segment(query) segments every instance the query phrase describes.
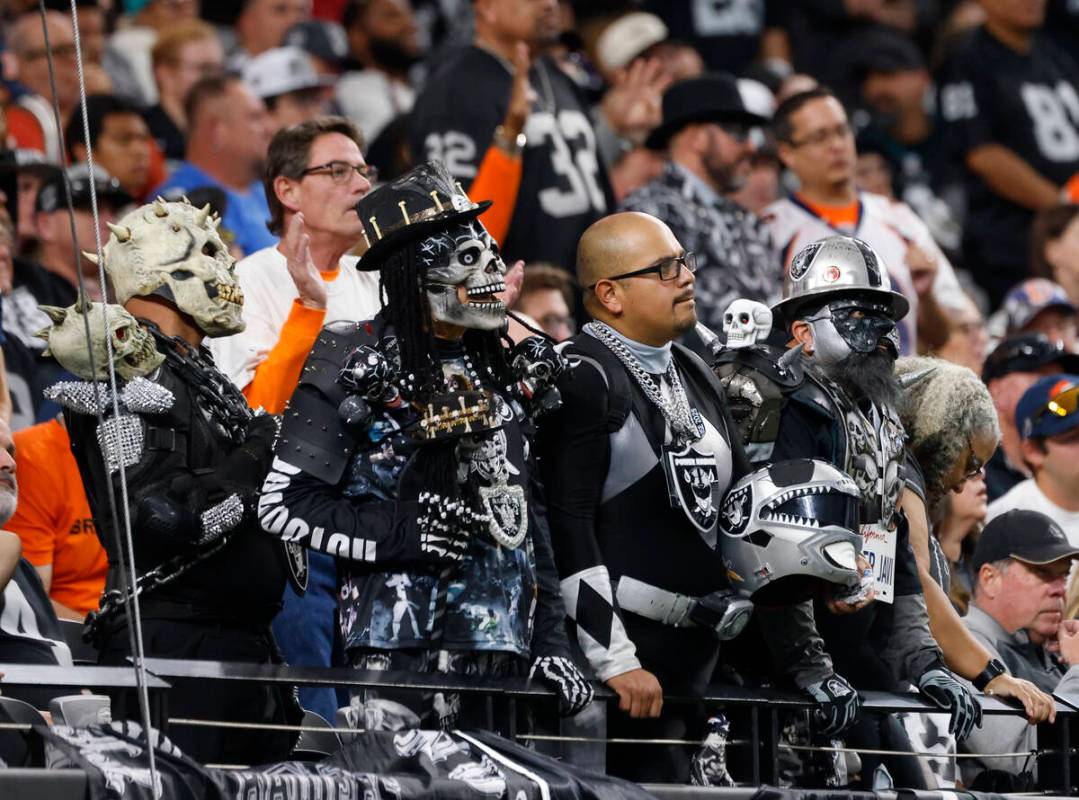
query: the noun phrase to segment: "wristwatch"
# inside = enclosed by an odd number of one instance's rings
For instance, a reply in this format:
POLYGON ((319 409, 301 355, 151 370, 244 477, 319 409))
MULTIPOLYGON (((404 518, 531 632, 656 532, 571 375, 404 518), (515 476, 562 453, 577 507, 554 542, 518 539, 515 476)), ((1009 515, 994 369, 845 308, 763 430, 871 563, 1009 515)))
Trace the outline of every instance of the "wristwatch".
POLYGON ((1007 672, 1006 666, 997 658, 992 658, 983 670, 971 681, 975 688, 984 692, 986 686, 995 678, 1007 672))
POLYGON ((519 156, 527 143, 527 138, 523 131, 511 138, 504 126, 500 125, 496 127, 493 137, 493 144, 508 155, 512 157, 519 156))

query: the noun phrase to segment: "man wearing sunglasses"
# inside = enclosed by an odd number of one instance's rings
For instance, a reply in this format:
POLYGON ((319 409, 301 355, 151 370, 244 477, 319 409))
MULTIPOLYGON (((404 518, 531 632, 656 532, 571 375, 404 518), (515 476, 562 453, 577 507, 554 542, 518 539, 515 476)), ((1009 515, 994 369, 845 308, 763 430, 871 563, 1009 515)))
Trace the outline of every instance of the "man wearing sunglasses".
MULTIPOLYGON (((244 332, 212 341, 212 352, 221 370, 242 389, 250 405, 274 414, 281 414, 298 381, 304 362, 324 325, 337 321, 373 318, 380 309, 378 273, 357 271, 357 257, 346 254, 363 238, 355 203, 369 192, 376 172, 366 164, 360 149, 361 137, 350 122, 341 117, 322 117, 279 130, 270 144, 264 182, 271 213, 270 231, 283 237, 276 246, 260 249, 237 263, 237 276, 244 295, 244 332)), ((285 593, 283 610, 274 621, 275 634, 289 663, 330 667, 334 633, 333 613, 336 607, 336 573, 332 557, 312 551, 307 591, 302 599, 289 590, 285 593)), ((331 717, 338 706, 332 689, 300 689, 303 706, 331 717)))
POLYGON ((698 263, 695 288, 699 320, 712 329, 722 329, 723 313, 732 300, 741 297, 769 302, 776 300, 781 282, 780 261, 761 220, 726 196, 745 185, 756 148, 754 130, 767 124, 767 118, 753 102, 754 96, 746 85, 725 74, 714 74, 682 81, 669 88, 663 98, 663 123, 648 136, 647 147, 667 151, 668 160, 661 175, 629 196, 623 203, 624 210, 644 212, 663 220, 685 247, 695 253, 698 263))
MULTIPOLYGON (((549 523, 565 606, 590 669, 619 696, 619 707, 608 714, 607 733, 612 737, 679 739, 704 736, 703 709, 663 703, 664 694, 699 695, 711 678, 722 641, 736 636, 746 622, 749 602, 732 596, 717 548, 718 503, 729 486, 747 473, 748 463, 728 425, 723 392, 702 360, 675 341, 696 324, 694 255, 686 251, 666 224, 646 214, 627 212, 606 217, 587 229, 578 248, 577 273, 591 321, 562 351, 577 365, 558 383, 564 405, 540 424, 540 462, 549 501, 549 523)), ((688 782, 690 754, 682 747, 665 747, 661 758, 643 759, 638 745, 611 745, 606 753, 608 772, 638 781, 688 782)))
POLYGON ((987 516, 990 520, 1013 508, 1031 509, 1045 514, 1058 524, 1074 545, 1079 546, 1079 374, 1058 374, 1041 377, 1023 394, 1016 408, 1015 419, 1021 439, 1022 456, 1032 475, 989 504, 987 516))

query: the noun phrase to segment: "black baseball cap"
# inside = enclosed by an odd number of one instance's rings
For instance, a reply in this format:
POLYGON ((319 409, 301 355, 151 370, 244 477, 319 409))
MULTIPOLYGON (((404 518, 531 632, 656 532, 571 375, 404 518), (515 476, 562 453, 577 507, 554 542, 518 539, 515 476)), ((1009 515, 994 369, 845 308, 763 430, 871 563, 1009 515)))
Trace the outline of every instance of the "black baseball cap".
POLYGON ((984 564, 1010 558, 1032 565, 1047 565, 1065 558, 1079 558, 1079 549, 1070 544, 1063 530, 1053 519, 1037 511, 1021 509, 1012 509, 991 520, 983 530, 975 547, 972 559, 973 570, 977 571, 984 564))
MULTIPOLYGON (((72 204, 75 208, 86 209, 91 207, 91 184, 88 169, 84 164, 69 167, 63 172, 58 170, 43 182, 36 197, 35 211, 45 213, 51 213, 66 207, 64 191, 64 176, 65 172, 70 183, 72 204)), ((135 201, 122 187, 118 181, 100 167, 94 167, 94 186, 99 203, 110 203, 116 210, 135 201)))
POLYGON ((986 383, 1014 372, 1032 372, 1051 364, 1058 364, 1065 373, 1079 374, 1079 355, 1073 354, 1065 350, 1061 342, 1052 342, 1042 333, 1023 333, 1003 339, 988 357, 983 367, 982 379, 986 383))

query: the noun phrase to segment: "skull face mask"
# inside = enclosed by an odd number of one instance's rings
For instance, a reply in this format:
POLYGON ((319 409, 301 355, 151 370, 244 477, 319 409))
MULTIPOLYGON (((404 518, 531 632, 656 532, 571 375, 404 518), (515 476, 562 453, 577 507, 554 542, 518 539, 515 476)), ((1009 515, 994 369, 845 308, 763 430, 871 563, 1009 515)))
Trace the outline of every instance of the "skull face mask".
MULTIPOLYGON (((49 342, 45 353, 52 356, 66 369, 84 380, 106 380, 109 376, 105 325, 106 307, 100 303, 85 304, 81 301, 66 309, 50 306, 40 306, 53 322, 53 326, 35 334, 49 342), (83 313, 87 314, 91 338, 88 346, 85 334, 83 313), (90 355, 92 349, 93 371, 90 355)), ((113 361, 117 375, 125 381, 152 373, 164 361, 164 356, 158 352, 152 335, 130 314, 120 306, 110 304, 107 309, 108 327, 107 335, 111 341, 113 361)))
POLYGON ((119 303, 125 303, 133 297, 157 296, 169 301, 180 311, 190 316, 205 335, 212 337, 229 335, 243 330, 242 308, 243 296, 234 271, 234 261, 217 232, 217 219, 210 216, 209 206, 199 209, 185 202, 164 202, 159 200, 141 207, 124 217, 118 225, 110 225, 112 234, 104 250, 106 270, 119 303))
POLYGON ((504 279, 506 268, 491 237, 478 220, 454 225, 445 231, 422 240, 418 246, 418 254, 425 271, 424 286, 434 320, 470 329, 483 330, 497 330, 506 323, 506 306, 495 294, 505 289, 504 279))

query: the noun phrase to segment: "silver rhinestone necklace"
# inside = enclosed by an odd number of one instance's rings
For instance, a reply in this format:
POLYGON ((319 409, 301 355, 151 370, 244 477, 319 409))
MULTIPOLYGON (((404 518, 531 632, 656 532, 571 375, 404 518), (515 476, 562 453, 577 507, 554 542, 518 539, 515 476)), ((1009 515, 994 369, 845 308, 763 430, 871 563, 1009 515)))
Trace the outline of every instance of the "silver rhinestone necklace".
POLYGON ((676 370, 673 355, 665 373, 670 389, 670 398, 664 396, 660 388, 633 353, 614 333, 610 327, 601 322, 591 322, 587 329, 619 359, 639 385, 646 396, 661 412, 670 428, 676 445, 699 440, 706 433, 700 412, 690 407, 687 395, 676 370))

